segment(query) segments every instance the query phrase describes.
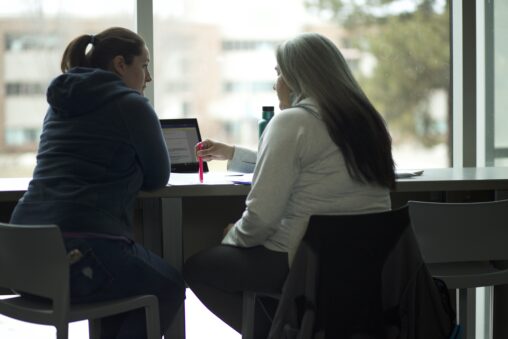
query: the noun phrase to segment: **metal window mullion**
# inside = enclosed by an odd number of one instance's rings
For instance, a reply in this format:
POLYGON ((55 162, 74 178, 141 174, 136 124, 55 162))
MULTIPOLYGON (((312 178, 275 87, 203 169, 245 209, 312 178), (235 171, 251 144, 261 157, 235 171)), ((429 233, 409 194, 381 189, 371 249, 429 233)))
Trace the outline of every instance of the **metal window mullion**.
POLYGON ((154 93, 155 81, 153 76, 154 60, 155 59, 154 52, 154 40, 153 17, 153 0, 136 0, 136 16, 135 14, 136 25, 135 26, 137 31, 143 38, 150 53, 150 59, 149 70, 152 75, 152 81, 150 85, 146 87, 145 91, 145 95, 150 101, 154 106, 154 93))
POLYGON ((495 64, 494 15, 494 1, 485 1, 485 67, 485 86, 484 90, 485 96, 485 166, 494 166, 495 164, 496 153, 495 144, 495 64))
POLYGON ((452 114, 451 130, 452 138, 452 163, 453 167, 462 167, 463 163, 463 130, 462 126, 463 116, 463 73, 462 46, 463 42, 462 25, 462 0, 452 0, 450 13, 451 17, 450 23, 451 39, 451 48, 450 46, 451 58, 452 114))
POLYGON ((476 50, 477 45, 476 36, 476 1, 462 0, 462 30, 463 36, 462 55, 463 65, 462 63, 463 83, 463 112, 462 116, 463 146, 462 152, 463 158, 463 167, 476 167, 476 149, 477 141, 476 134, 477 130, 476 117, 477 85, 477 78, 476 69, 477 65, 476 50))

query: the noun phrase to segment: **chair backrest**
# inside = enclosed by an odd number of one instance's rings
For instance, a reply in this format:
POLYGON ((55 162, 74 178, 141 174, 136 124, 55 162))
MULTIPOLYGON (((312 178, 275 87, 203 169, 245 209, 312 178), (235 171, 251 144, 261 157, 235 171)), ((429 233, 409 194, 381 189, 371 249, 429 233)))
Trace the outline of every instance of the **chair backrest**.
POLYGON ((309 226, 302 242, 319 255, 319 276, 317 302, 320 312, 317 317, 316 328, 324 328, 328 338, 339 337, 348 337, 360 330, 381 336, 384 329, 384 300, 382 291, 383 281, 383 270, 387 259, 399 240, 406 230, 411 230, 407 206, 398 210, 367 214, 353 215, 315 215, 310 218, 309 226))
POLYGON ((0 223, 0 286, 12 289, 18 292, 23 292, 59 301, 68 300, 68 282, 69 266, 61 232, 56 225, 17 225, 0 223))
POLYGON ((423 257, 428 264, 442 263, 499 260, 508 260, 508 200, 473 203, 457 203, 423 202, 412 201, 408 202, 411 220, 423 257))
POLYGON ((444 338, 451 328, 451 321, 441 305, 441 299, 423 261, 410 222, 408 208, 405 206, 399 209, 379 213, 348 215, 315 215, 310 218, 309 225, 293 261, 270 332, 269 338, 281 338, 286 333, 298 332, 298 338, 322 337, 327 338, 384 338, 387 334, 410 333, 422 338, 444 338))
POLYGON ((382 247, 390 248, 396 241, 405 228, 410 225, 409 214, 406 206, 397 210, 392 210, 378 213, 342 215, 314 215, 310 218, 308 228, 304 236, 303 241, 314 247, 322 248, 328 242, 332 247, 337 246, 338 241, 352 247, 355 251, 359 251, 359 246, 371 246, 372 243, 379 244, 383 242, 382 247), (363 242, 350 243, 346 240, 353 237, 356 239, 363 239, 363 242))

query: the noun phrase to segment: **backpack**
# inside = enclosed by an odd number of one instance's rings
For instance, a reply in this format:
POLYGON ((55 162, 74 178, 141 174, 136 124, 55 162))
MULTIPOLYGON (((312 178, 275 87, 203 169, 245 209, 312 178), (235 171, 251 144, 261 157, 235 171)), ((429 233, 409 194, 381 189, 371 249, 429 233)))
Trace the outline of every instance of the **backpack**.
POLYGON ((449 290, 445 282, 438 278, 433 277, 434 284, 435 284, 440 296, 443 307, 450 320, 452 330, 450 334, 449 339, 462 339, 463 335, 463 329, 461 325, 456 323, 456 313, 452 305, 450 297, 449 290))

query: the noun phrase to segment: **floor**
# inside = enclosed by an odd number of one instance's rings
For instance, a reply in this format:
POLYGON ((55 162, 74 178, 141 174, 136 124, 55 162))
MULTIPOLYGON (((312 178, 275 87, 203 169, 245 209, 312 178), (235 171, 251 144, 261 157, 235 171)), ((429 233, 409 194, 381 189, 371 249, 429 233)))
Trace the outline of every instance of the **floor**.
MULTIPOLYGON (((189 288, 187 290, 187 295, 185 303, 186 309, 186 339, 205 339, 209 338, 234 339, 241 339, 240 335, 224 323, 208 310, 196 297, 189 288)), ((55 328, 48 326, 36 325, 22 322, 5 317, 0 315, 0 339, 55 339, 55 328)), ((485 325, 485 311, 483 307, 485 302, 484 289, 478 289, 476 302, 477 306, 476 313, 476 339, 485 339, 491 337, 486 333, 484 333, 485 325)), ((69 339, 88 339, 88 323, 85 321, 70 324, 69 331, 69 339)))
MULTIPOLYGON (((239 339, 242 337, 205 308, 190 290, 188 288, 187 296, 185 304, 186 308, 186 339, 220 338, 223 339, 239 339)), ((37 325, 22 322, 5 317, 0 315, 0 338, 5 339, 55 339, 55 329, 49 326, 37 325)), ((69 329, 69 339, 88 339, 88 323, 85 321, 79 322, 71 323, 69 329)))

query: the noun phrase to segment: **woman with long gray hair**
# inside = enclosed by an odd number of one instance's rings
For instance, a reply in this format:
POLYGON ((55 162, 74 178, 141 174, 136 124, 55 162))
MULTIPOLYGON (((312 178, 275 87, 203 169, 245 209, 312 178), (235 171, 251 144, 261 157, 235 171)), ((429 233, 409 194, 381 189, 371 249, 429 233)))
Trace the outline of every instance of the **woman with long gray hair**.
MULTIPOLYGON (((229 160, 228 170, 254 171, 252 186, 246 201, 246 207, 240 219, 226 227, 222 244, 194 255, 185 264, 184 275, 189 286, 207 307, 237 331, 241 331, 242 291, 267 292, 280 292, 296 250, 305 232, 310 216, 316 214, 332 214, 371 213, 389 210, 391 206, 389 192, 395 185, 394 163, 391 152, 391 139, 383 120, 355 80, 342 54, 330 39, 315 33, 305 33, 282 43, 276 50, 277 78, 275 85, 281 111, 271 120, 260 139, 258 152, 206 139, 196 154, 206 160, 229 160)), ((264 302, 256 312, 256 338, 266 337, 276 304, 264 302)))

